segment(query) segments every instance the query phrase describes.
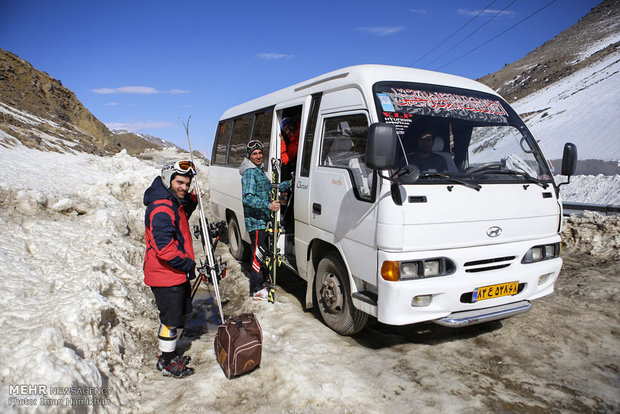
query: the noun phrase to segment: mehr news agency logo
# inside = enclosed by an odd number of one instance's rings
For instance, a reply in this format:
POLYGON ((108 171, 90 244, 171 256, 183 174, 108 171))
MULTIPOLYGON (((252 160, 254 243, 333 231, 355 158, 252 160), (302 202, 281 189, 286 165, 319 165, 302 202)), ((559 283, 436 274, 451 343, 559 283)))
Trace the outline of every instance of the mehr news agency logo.
POLYGON ((24 384, 8 386, 9 395, 8 402, 8 406, 103 406, 110 403, 108 397, 112 391, 112 387, 85 387, 73 386, 69 387, 53 386, 49 386, 42 384, 36 384, 32 385, 24 384))

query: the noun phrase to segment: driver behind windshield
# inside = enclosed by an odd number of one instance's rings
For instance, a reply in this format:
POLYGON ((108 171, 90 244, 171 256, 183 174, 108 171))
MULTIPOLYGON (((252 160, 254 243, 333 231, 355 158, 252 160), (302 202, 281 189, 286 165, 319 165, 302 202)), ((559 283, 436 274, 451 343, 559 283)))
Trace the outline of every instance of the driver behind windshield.
POLYGON ((432 133, 423 132, 417 139, 416 144, 416 150, 407 156, 409 164, 416 165, 420 171, 439 172, 449 170, 446 161, 442 156, 432 152, 434 140, 432 133))

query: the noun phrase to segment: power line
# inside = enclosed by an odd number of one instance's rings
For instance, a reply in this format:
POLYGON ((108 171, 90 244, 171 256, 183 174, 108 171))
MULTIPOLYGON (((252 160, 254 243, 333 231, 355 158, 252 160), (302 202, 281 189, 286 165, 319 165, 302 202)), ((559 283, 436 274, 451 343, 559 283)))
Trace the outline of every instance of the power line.
POLYGON ((457 43, 455 44, 441 55, 437 57, 429 63, 428 63, 427 67, 429 66, 459 45, 485 26, 505 11, 509 7, 517 1, 514 0, 506 6, 501 10, 499 11, 493 16, 472 32, 467 36, 457 43))
POLYGON ((540 12, 558 0, 553 0, 544 6, 534 12, 523 19, 497 35, 465 53, 442 66, 438 68, 438 70, 443 68, 451 64, 469 54, 479 49, 507 32, 517 26, 540 12))
POLYGON ((441 42, 436 46, 413 63, 413 67, 415 65, 421 60, 437 49, 457 33, 465 27, 484 12, 498 0, 494 0, 482 10, 475 16, 473 17, 454 32, 447 37, 441 42))

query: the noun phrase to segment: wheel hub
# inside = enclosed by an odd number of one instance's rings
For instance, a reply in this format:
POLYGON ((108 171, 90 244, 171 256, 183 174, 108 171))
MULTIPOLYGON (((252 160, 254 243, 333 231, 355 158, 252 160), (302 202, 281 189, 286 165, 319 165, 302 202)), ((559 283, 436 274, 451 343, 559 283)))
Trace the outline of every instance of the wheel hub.
POLYGON ((330 313, 337 313, 342 312, 344 299, 341 286, 338 277, 333 273, 329 273, 323 278, 321 290, 321 298, 326 310, 330 313))

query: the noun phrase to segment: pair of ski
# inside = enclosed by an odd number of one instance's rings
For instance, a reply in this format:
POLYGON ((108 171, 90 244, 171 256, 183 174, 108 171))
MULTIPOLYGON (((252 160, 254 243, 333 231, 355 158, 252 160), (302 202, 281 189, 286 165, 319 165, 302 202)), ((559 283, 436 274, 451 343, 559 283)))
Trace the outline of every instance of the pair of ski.
MULTIPOLYGON (((268 253, 265 259, 265 265, 267 266, 269 278, 268 302, 275 303, 277 269, 282 261, 282 256, 277 245, 281 230, 280 223, 280 211, 271 211, 271 220, 267 229, 268 237, 268 253)), ((271 159, 272 186, 270 196, 270 201, 280 200, 281 163, 281 160, 276 158, 271 159)))
MULTIPOLYGON (((220 257, 218 261, 215 260, 215 247, 219 239, 223 232, 223 227, 221 223, 210 226, 207 221, 201 196, 202 194, 197 177, 194 180, 194 187, 197 197, 199 213, 199 226, 195 226, 195 236, 200 238, 202 247, 207 260, 206 264, 201 261, 201 265, 197 266, 198 276, 192 287, 191 294, 192 300, 202 281, 213 283, 216 301, 222 325, 225 321, 219 289, 219 281, 226 275, 226 264, 220 257)), ((188 141, 191 162, 195 166, 189 133, 189 126, 190 116, 187 121, 187 123, 183 123, 186 133, 188 141)), ((194 176, 196 176, 197 171, 194 171, 194 176)))

